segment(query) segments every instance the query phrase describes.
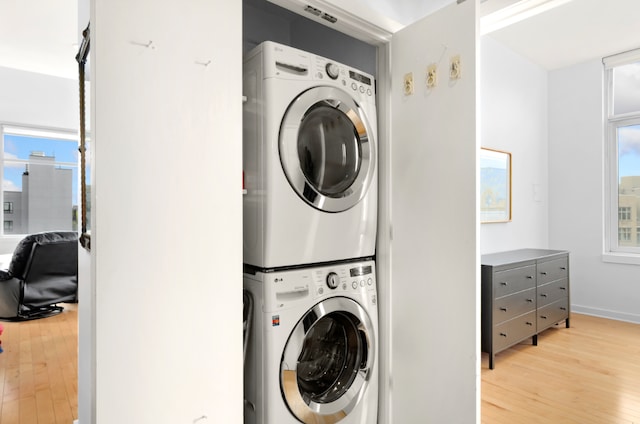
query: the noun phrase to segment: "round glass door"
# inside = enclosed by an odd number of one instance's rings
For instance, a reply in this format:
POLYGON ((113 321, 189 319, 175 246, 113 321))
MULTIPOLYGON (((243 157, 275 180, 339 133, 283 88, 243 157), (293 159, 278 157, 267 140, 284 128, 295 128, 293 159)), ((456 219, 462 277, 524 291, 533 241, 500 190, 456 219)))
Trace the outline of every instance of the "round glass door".
POLYGON ((340 212, 351 208, 363 198, 373 177, 375 169, 375 158, 373 134, 359 105, 342 90, 331 87, 315 87, 301 94, 290 105, 283 120, 280 131, 280 156, 284 171, 290 184, 301 198, 314 207, 329 212, 340 212))
POLYGON ((364 310, 355 301, 345 298, 337 297, 323 301, 307 312, 294 329, 286 345, 281 364, 281 386, 283 395, 291 412, 302 422, 321 422, 329 424, 338 422, 349 414, 361 399, 373 365, 373 334, 370 319, 364 310))

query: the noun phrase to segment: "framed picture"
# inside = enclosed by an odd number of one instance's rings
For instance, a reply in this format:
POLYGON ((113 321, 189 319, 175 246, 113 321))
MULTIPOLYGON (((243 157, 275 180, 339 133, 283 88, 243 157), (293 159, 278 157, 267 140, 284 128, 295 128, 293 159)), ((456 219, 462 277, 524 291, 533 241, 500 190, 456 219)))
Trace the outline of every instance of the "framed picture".
POLYGON ((480 215, 481 223, 488 223, 507 222, 511 221, 511 154, 507 152, 491 149, 481 148, 479 160, 480 168, 480 215))

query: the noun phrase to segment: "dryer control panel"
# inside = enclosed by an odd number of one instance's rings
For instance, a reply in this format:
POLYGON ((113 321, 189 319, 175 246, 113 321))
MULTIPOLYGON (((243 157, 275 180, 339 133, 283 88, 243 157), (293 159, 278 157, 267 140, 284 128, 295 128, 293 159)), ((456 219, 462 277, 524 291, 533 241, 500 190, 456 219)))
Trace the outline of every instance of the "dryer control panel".
POLYGON ((373 261, 346 263, 310 268, 276 271, 264 274, 262 278, 264 285, 265 311, 274 311, 281 310, 296 306, 300 302, 309 303, 310 299, 318 300, 334 296, 343 296, 358 299, 359 301, 375 305, 377 304, 377 295, 375 275, 375 266, 373 261))

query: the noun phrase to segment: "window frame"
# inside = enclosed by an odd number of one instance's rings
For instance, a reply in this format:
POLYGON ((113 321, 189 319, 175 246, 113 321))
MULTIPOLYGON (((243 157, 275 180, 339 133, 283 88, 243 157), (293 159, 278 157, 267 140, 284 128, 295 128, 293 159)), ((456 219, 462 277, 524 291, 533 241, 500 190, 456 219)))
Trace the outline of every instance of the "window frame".
POLYGON ((618 166, 619 152, 618 132, 620 128, 630 126, 640 126, 640 111, 615 115, 614 110, 614 72, 615 68, 633 63, 640 62, 640 49, 635 50, 604 58, 603 62, 604 68, 604 122, 605 132, 604 136, 605 150, 605 179, 604 244, 603 261, 610 262, 640 265, 640 247, 621 245, 619 241, 619 216, 620 212, 619 195, 619 170, 618 166))
MULTIPOLYGON (((0 191, 0 200, 4 206, 5 201, 4 190, 4 177, 5 155, 5 135, 13 135, 40 138, 63 140, 79 144, 78 132, 73 130, 23 124, 17 124, 4 122, 0 122, 0 187, 3 187, 0 191)), ((26 234, 21 234, 13 233, 7 234, 3 224, 0 234, 0 238, 6 239, 11 238, 20 238, 26 234)), ((56 166, 76 167, 79 176, 80 168, 79 161, 75 163, 71 163, 62 161, 55 161, 56 166)), ((3 221, 6 221, 6 214, 3 207, 1 215, 3 221)), ((16 160, 16 162, 22 162, 22 160, 16 160)))

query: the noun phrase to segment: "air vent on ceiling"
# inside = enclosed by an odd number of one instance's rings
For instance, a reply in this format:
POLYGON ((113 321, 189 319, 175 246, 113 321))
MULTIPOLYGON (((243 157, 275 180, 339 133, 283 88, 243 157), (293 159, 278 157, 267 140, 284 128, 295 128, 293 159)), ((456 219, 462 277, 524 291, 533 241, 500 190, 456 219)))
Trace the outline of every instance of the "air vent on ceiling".
POLYGON ((337 18, 326 13, 323 13, 322 18, 328 21, 333 24, 334 24, 337 22, 337 18))
POLYGON ((322 14, 321 10, 320 10, 309 5, 307 5, 304 10, 316 16, 320 16, 322 14))

